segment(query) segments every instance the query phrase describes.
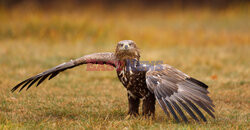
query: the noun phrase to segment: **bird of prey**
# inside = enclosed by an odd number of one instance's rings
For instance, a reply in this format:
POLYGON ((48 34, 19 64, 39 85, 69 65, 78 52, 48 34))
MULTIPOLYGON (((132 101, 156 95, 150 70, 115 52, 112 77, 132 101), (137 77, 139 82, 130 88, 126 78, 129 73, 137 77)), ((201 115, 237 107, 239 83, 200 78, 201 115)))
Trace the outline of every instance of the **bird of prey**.
POLYGON ((12 90, 12 93, 19 88, 19 92, 25 88, 28 89, 37 82, 36 86, 40 85, 46 78, 51 79, 59 74, 59 73, 83 64, 105 64, 110 65, 116 68, 118 78, 127 90, 129 112, 128 110, 128 117, 139 115, 139 106, 141 98, 142 100, 142 115, 155 118, 155 102, 157 101, 160 106, 168 117, 172 115, 177 122, 181 120, 188 122, 187 113, 196 121, 202 120, 206 122, 207 120, 201 110, 203 109, 207 114, 214 118, 214 105, 208 94, 207 85, 166 64, 162 64, 154 65, 144 64, 140 62, 140 52, 135 42, 131 40, 124 40, 117 43, 116 49, 114 53, 107 52, 105 53, 96 53, 84 56, 74 60, 64 63, 27 79, 16 85, 12 90))

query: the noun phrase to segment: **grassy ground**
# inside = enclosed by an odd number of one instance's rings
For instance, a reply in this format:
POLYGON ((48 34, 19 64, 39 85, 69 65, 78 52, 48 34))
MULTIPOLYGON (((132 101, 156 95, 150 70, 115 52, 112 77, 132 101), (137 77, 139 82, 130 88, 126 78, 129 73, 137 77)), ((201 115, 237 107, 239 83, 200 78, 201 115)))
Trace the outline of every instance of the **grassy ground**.
POLYGON ((109 128, 116 129, 131 128, 146 129, 185 128, 190 129, 194 128, 233 129, 250 129, 250 71, 249 67, 250 45, 249 37, 250 33, 248 9, 232 9, 215 12, 207 9, 197 10, 162 12, 157 10, 144 12, 121 11, 105 12, 91 9, 91 11, 81 10, 70 12, 59 12, 53 11, 47 12, 36 10, 30 11, 23 9, 18 9, 10 11, 1 10, 0 21, 0 116, 0 129, 13 129, 17 128, 28 129, 94 128, 109 128), (161 60, 204 82, 209 85, 210 95, 216 106, 216 119, 209 118, 207 123, 202 123, 176 124, 172 118, 168 119, 157 104, 156 120, 147 120, 141 117, 135 119, 125 120, 127 109, 127 102, 126 91, 119 82, 114 71, 108 72, 86 72, 86 66, 82 66, 63 73, 54 79, 39 86, 39 88, 33 87, 28 91, 20 93, 11 93, 10 89, 19 82, 33 75, 66 61, 87 54, 96 52, 113 51, 118 40, 131 39, 136 41, 141 50, 143 60, 161 60))

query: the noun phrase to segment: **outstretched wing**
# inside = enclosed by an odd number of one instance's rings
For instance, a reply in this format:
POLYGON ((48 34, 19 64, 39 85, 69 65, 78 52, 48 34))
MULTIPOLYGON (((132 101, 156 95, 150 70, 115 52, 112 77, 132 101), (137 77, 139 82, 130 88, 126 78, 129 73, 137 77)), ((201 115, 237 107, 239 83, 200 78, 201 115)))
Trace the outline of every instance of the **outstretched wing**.
POLYGON ((61 72, 68 69, 84 64, 92 63, 93 64, 106 64, 116 67, 116 59, 114 54, 112 53, 95 53, 93 54, 87 55, 74 60, 68 61, 70 62, 63 63, 59 65, 41 73, 27 79, 16 85, 11 91, 13 92, 19 88, 20 88, 19 92, 27 86, 28 86, 26 90, 28 90, 35 82, 39 82, 37 84, 37 86, 43 82, 48 76, 49 78, 49 80, 56 76, 57 75, 61 72))
POLYGON ((196 115, 197 115, 205 121, 207 120, 201 111, 200 111, 199 107, 206 111, 209 115, 215 118, 213 114, 214 110, 213 108, 214 106, 211 99, 206 95, 210 92, 207 91, 208 86, 201 82, 168 65, 160 65, 153 67, 159 70, 149 70, 146 74, 146 80, 147 86, 152 93, 154 93, 157 100, 159 104, 166 114, 169 116, 169 112, 171 113, 177 122, 179 122, 178 114, 186 123, 188 121, 186 116, 183 111, 184 109, 194 120, 199 121, 196 115))

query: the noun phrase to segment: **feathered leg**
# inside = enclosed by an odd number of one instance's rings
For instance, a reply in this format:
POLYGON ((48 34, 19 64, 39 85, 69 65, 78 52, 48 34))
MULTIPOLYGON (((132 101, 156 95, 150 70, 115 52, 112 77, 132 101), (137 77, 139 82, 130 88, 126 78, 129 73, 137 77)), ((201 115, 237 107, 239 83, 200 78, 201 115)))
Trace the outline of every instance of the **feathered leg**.
POLYGON ((128 98, 129 106, 128 117, 127 115, 126 119, 133 117, 131 116, 135 116, 139 115, 139 109, 140 99, 136 97, 135 97, 129 93, 128 94, 128 98))
POLYGON ((143 100, 142 109, 143 113, 142 114, 147 117, 151 117, 154 118, 155 112, 155 100, 156 100, 154 95, 152 94, 150 94, 150 95, 144 98, 143 100))

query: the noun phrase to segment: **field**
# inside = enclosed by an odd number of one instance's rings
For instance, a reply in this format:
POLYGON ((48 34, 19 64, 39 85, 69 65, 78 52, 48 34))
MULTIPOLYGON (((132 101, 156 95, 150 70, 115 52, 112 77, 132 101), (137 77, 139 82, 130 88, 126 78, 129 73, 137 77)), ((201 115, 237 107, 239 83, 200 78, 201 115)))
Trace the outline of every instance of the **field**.
POLYGON ((197 9, 164 11, 160 10, 127 10, 123 9, 112 11, 92 8, 67 11, 39 10, 35 8, 31 10, 27 8, 18 8, 11 10, 0 10, 0 110, 0 129, 76 129, 80 128, 103 129, 167 129, 190 129, 194 128, 201 129, 250 129, 250 63, 249 59, 250 53, 250 31, 249 5, 243 8, 233 7, 225 10, 197 9), (86 66, 81 66, 60 74, 51 81, 47 81, 37 88, 33 87, 28 91, 10 93, 11 88, 21 81, 27 78, 59 64, 90 53, 114 51, 117 42, 125 39, 132 39, 137 43, 141 51, 142 60, 161 60, 206 83, 209 87, 210 95, 216 107, 215 119, 209 118, 207 123, 196 123, 192 121, 187 124, 174 122, 173 118, 167 118, 157 103, 155 120, 151 120, 140 117, 133 119, 125 119, 128 108, 126 91, 118 80, 115 71, 86 71, 86 66))

